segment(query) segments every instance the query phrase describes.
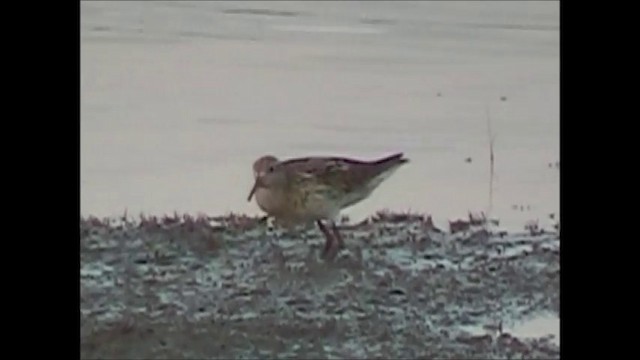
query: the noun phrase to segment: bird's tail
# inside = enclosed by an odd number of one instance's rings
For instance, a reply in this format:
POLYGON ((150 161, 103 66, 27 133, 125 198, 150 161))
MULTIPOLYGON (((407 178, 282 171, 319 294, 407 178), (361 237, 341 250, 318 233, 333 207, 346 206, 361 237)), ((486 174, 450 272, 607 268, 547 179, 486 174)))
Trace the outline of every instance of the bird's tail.
POLYGON ((403 164, 408 162, 409 161, 406 157, 405 159, 403 153, 398 153, 378 160, 373 161, 372 164, 377 165, 385 165, 392 166, 398 164, 403 164))

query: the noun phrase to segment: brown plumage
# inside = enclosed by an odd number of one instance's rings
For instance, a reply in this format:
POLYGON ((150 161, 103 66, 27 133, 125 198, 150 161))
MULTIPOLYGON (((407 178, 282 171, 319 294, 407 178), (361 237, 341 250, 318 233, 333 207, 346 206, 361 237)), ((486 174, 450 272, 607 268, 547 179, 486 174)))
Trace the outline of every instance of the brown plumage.
POLYGON ((279 222, 292 225, 314 221, 326 237, 324 254, 328 253, 335 239, 340 247, 344 245, 335 223, 340 211, 365 199, 400 166, 408 161, 401 152, 378 160, 367 161, 338 157, 313 157, 297 158, 281 161, 270 155, 264 156, 255 161, 253 165, 255 183, 249 195, 248 202, 255 195, 258 206, 268 214, 276 218, 279 222), (330 221, 333 234, 323 225, 322 220, 330 221))

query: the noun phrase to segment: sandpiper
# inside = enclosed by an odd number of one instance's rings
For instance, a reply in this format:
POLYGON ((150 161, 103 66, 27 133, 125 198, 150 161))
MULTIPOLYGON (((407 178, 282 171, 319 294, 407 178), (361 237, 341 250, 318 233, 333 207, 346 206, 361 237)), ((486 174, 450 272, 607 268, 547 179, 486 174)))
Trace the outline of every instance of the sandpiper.
POLYGON ((345 246, 336 224, 340 211, 369 197, 374 190, 403 164, 408 162, 401 152, 378 160, 367 161, 338 157, 312 157, 296 158, 280 161, 275 156, 269 155, 263 156, 254 162, 253 167, 255 182, 248 197, 249 202, 255 194, 258 207, 284 225, 292 225, 315 222, 326 238, 323 254, 325 257, 337 241, 338 248, 345 246), (331 231, 324 225, 323 220, 331 223, 331 231))

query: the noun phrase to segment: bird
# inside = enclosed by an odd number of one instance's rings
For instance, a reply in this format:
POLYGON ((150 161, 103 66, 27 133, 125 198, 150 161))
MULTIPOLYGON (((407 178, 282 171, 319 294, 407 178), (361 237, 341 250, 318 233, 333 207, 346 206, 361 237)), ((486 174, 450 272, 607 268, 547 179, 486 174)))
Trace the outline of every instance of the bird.
POLYGON ((325 244, 322 255, 326 257, 337 242, 338 248, 344 248, 344 241, 335 224, 341 211, 364 200, 401 166, 409 161, 401 152, 386 157, 371 161, 335 156, 317 156, 293 158, 281 161, 273 155, 263 155, 253 163, 254 183, 247 200, 250 202, 254 196, 260 209, 287 227, 300 224, 315 222, 325 237, 325 244), (324 223, 329 222, 330 229, 324 223))

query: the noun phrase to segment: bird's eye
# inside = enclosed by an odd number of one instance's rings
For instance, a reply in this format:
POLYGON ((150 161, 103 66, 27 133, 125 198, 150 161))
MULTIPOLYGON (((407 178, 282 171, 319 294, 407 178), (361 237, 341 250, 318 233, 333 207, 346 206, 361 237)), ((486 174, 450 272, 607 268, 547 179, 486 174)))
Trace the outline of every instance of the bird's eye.
POLYGON ((274 166, 272 165, 273 166, 269 166, 268 171, 270 173, 274 172, 274 166))

